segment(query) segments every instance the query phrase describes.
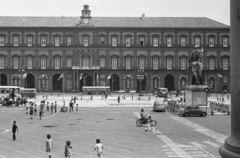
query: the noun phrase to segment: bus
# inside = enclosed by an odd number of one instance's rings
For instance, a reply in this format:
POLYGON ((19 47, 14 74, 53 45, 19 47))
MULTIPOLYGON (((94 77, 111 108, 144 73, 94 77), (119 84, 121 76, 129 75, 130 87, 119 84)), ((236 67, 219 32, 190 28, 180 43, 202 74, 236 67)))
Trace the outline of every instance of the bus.
POLYGON ((14 92, 16 96, 20 96, 20 87, 16 86, 0 86, 0 95, 1 99, 2 97, 6 98, 7 97, 14 91, 14 92))
POLYGON ((21 86, 20 91, 21 97, 35 98, 36 96, 36 89, 34 88, 22 88, 21 86))
POLYGON ((84 86, 82 87, 83 93, 84 94, 89 94, 87 95, 96 94, 110 94, 110 86, 84 86))
POLYGON ((160 97, 166 97, 168 94, 168 90, 169 89, 165 88, 159 87, 161 88, 158 88, 157 92, 157 96, 160 97))

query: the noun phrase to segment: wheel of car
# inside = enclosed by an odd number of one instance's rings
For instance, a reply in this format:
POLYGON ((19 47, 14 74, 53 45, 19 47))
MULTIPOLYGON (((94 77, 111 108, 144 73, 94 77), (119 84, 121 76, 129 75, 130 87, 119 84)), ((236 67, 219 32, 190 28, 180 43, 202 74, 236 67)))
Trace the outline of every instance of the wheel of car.
POLYGON ((188 117, 189 115, 189 113, 185 113, 184 116, 188 117))
POLYGON ((206 113, 204 112, 200 115, 204 117, 206 116, 206 113))
POLYGON ((138 126, 142 126, 142 120, 138 119, 136 122, 137 127, 138 126))
POLYGON ((152 126, 156 126, 157 125, 157 121, 155 120, 154 119, 151 123, 152 126))

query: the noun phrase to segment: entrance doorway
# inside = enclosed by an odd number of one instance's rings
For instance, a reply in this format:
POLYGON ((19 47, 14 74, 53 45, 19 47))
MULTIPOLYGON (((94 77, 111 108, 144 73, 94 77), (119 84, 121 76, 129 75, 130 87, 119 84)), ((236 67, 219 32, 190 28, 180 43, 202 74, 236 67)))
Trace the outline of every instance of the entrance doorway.
POLYGON ((26 89, 27 88, 35 88, 34 76, 31 74, 27 74, 27 76, 25 80, 26 89))
POLYGON ((119 76, 115 74, 112 74, 110 80, 109 78, 110 91, 114 92, 119 90, 120 89, 119 86, 119 76))
POLYGON ((146 77, 147 76, 143 75, 144 77, 140 82, 140 79, 137 79, 137 92, 140 92, 140 87, 141 89, 141 91, 146 91, 146 77))
POLYGON ((169 74, 169 76, 168 74, 165 78, 165 88, 168 88, 169 93, 170 91, 174 90, 174 77, 173 76, 169 74))
POLYGON ((51 81, 53 81, 52 86, 53 84, 53 91, 58 91, 56 92, 62 91, 62 85, 63 79, 62 78, 58 80, 58 79, 60 76, 60 74, 56 74, 53 76, 53 80, 51 81))
POLYGON ((6 86, 7 84, 7 76, 4 74, 0 74, 0 81, 1 79, 0 85, 2 86, 6 86))

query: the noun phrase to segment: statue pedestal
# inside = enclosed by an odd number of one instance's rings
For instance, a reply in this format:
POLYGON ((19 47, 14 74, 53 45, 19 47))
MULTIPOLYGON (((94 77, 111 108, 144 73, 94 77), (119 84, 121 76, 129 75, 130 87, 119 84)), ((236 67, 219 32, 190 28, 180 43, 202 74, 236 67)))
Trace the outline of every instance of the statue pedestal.
POLYGON ((187 85, 184 87, 185 91, 185 105, 188 106, 196 105, 201 107, 206 107, 207 109, 207 104, 208 100, 207 93, 209 91, 209 87, 206 85, 187 85))

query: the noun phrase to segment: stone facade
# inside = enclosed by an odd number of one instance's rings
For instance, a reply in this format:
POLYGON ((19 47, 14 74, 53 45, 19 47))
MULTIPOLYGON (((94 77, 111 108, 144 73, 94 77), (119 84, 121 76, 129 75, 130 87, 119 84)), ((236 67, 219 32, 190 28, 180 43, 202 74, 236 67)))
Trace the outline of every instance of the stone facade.
POLYGON ((229 37, 230 31, 229 27, 203 28, 196 27, 194 28, 185 28, 171 27, 170 28, 160 27, 91 27, 90 22, 95 23, 90 15, 89 8, 84 6, 82 13, 83 15, 78 19, 83 22, 79 26, 71 27, 47 27, 5 26, 0 30, 0 68, 1 70, 0 85, 16 85, 31 88, 37 88, 38 91, 60 91, 69 92, 73 90, 80 91, 82 86, 111 86, 111 89, 116 90, 122 89, 127 90, 139 90, 141 85, 141 90, 155 90, 159 87, 166 87, 170 90, 181 90, 183 85, 193 82, 186 76, 186 71, 188 67, 188 57, 194 46, 197 45, 204 48, 203 57, 203 68, 202 83, 212 87, 211 91, 220 93, 222 89, 230 91, 230 52, 229 37), (144 74, 144 78, 141 82, 137 77, 144 74), (27 72, 27 77, 24 79, 20 76, 27 72), (62 79, 59 78, 61 74, 64 74, 62 79), (88 16, 84 15, 88 12, 88 16))

